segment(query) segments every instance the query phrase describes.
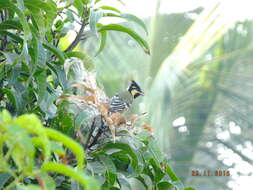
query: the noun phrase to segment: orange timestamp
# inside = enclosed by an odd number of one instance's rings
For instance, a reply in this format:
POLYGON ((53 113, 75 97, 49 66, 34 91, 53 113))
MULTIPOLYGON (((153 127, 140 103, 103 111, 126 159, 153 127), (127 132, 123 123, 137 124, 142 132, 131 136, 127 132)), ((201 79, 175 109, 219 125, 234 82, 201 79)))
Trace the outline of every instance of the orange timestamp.
POLYGON ((202 170, 196 169, 191 171, 191 176, 231 176, 230 171, 228 170, 202 170))

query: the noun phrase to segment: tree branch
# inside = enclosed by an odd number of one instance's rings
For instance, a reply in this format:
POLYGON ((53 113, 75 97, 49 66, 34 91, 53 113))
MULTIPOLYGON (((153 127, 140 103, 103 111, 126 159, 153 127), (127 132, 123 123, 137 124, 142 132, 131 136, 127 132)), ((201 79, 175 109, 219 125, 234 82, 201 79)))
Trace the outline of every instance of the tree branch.
POLYGON ((80 38, 83 36, 83 32, 85 27, 87 24, 85 21, 85 19, 82 23, 81 27, 78 33, 77 34, 75 39, 74 40, 64 52, 65 52, 65 53, 73 50, 78 44, 82 39, 80 38))

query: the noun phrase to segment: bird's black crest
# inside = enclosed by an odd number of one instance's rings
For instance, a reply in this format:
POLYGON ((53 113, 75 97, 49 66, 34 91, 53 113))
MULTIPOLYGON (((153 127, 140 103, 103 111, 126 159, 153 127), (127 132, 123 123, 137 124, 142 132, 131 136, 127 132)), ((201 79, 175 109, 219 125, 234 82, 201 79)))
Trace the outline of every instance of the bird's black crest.
POLYGON ((132 95, 132 91, 135 90, 139 93, 134 94, 134 98, 136 98, 141 95, 143 95, 143 92, 138 84, 133 80, 132 80, 130 85, 128 89, 128 90, 132 95))

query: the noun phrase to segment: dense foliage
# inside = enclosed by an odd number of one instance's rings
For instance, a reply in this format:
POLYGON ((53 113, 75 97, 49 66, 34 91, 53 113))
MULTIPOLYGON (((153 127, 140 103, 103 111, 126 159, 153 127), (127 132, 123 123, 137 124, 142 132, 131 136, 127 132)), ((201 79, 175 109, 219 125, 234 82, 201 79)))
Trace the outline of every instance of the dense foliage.
MULTIPOLYGON (((89 70, 91 65, 88 55, 81 52, 78 47, 79 42, 93 35, 101 37, 98 53, 105 47, 107 32, 111 30, 123 32, 129 35, 138 43, 145 53, 149 54, 149 48, 146 41, 139 35, 129 28, 118 24, 112 24, 104 25, 98 22, 103 17, 118 17, 137 23, 146 31, 145 24, 139 19, 133 15, 123 13, 111 6, 99 6, 100 1, 76 0, 55 1, 49 0, 5 0, 0 2, 0 87, 0 106, 2 111, 0 115, 0 140, 0 188, 9 189, 100 189, 98 188, 115 190, 120 189, 184 189, 183 185, 171 169, 156 144, 150 132, 150 128, 145 124, 146 130, 135 131, 131 134, 126 133, 127 122, 123 121, 122 135, 113 142, 111 134, 103 139, 93 139, 96 148, 90 149, 91 145, 87 146, 94 119, 99 114, 107 120, 106 111, 102 109, 97 92, 99 92, 95 79, 89 70), (68 43, 70 31, 77 29, 74 41, 68 43), (81 82, 92 80, 90 86, 81 82), (76 57, 80 59, 71 58, 76 57)), ((141 128, 141 124, 132 122, 132 126, 141 128)), ((106 124, 107 132, 110 128, 106 124)), ((98 131, 101 126, 97 124, 98 131)), ((124 120, 123 116, 117 116, 124 120)))

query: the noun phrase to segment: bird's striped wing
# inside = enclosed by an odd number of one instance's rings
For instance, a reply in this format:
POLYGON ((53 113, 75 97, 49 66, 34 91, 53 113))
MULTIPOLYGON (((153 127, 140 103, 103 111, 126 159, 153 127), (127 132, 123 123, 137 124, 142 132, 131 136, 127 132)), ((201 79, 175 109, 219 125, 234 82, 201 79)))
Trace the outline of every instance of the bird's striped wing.
POLYGON ((129 108, 129 104, 128 104, 121 99, 118 95, 116 95, 111 98, 111 99, 109 112, 112 113, 120 112, 120 113, 124 111, 129 108))

